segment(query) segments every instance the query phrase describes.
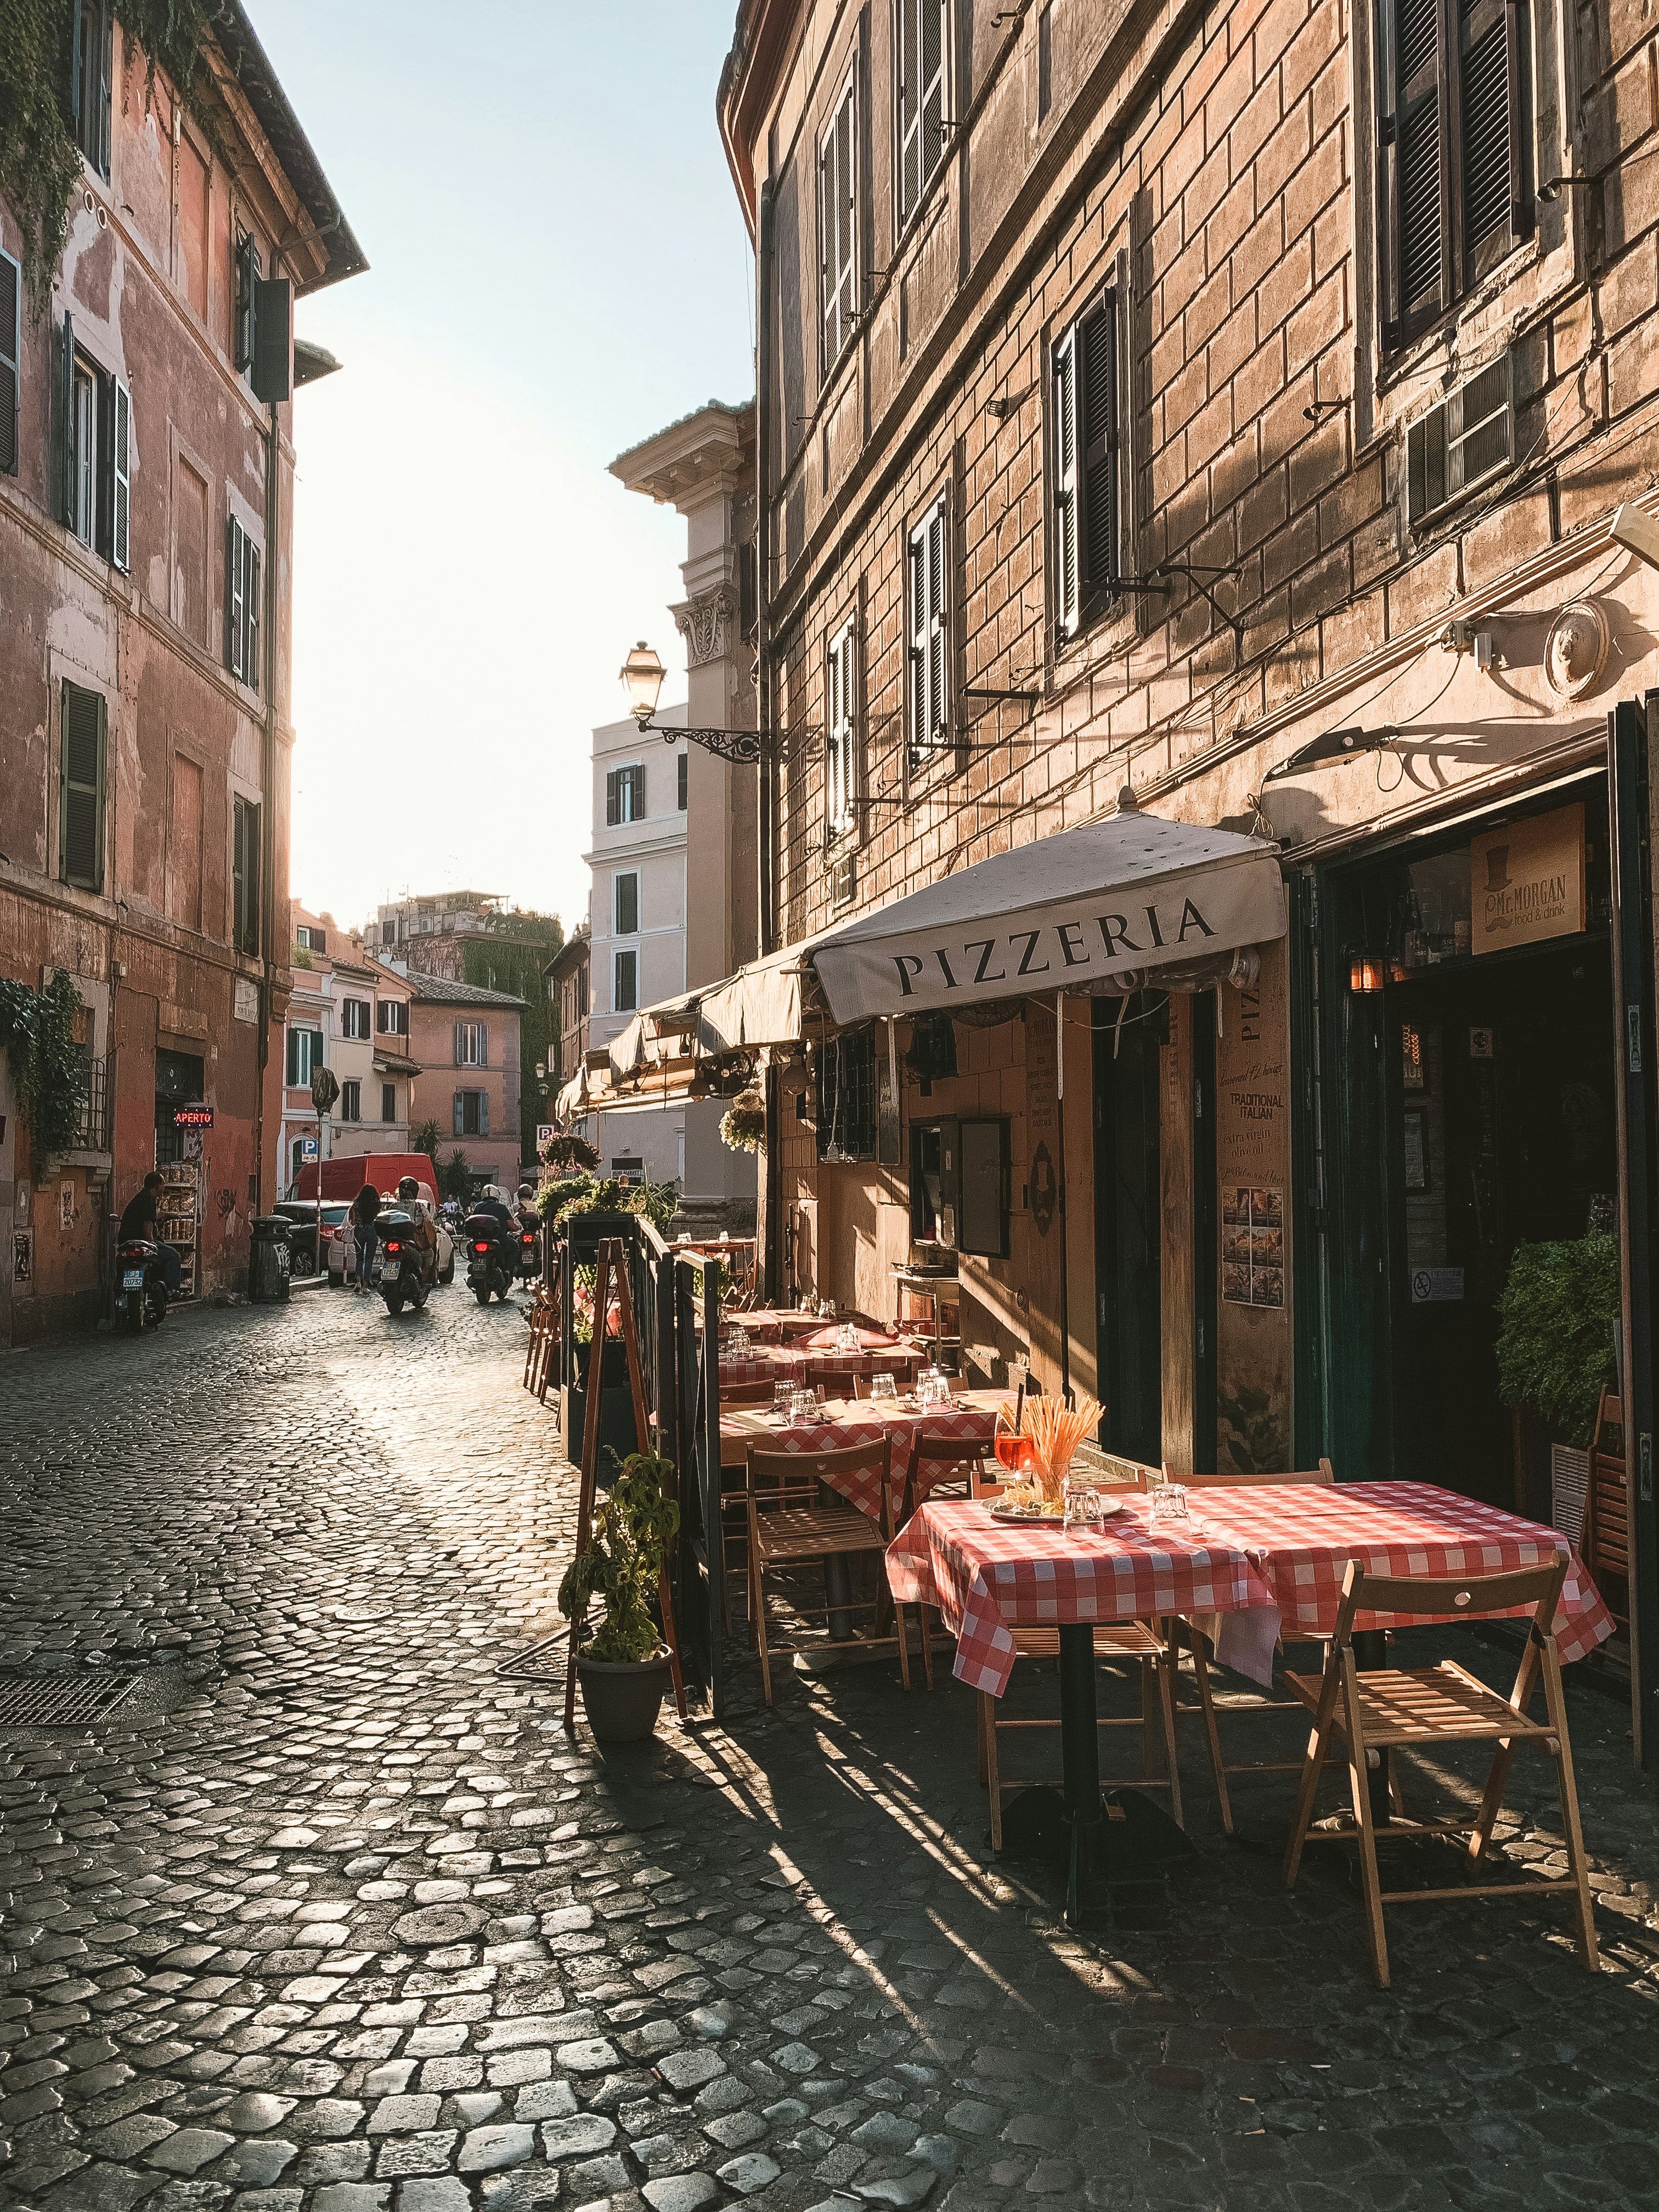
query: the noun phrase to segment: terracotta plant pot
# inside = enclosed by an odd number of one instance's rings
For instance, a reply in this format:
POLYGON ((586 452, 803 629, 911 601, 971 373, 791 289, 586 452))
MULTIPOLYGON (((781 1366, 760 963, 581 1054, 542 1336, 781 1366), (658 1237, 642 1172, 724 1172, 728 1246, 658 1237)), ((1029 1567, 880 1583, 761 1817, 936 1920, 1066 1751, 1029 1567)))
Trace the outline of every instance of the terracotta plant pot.
POLYGON ((635 1662, 605 1662, 579 1653, 576 1663, 585 1714, 594 1737, 604 1743, 645 1741, 653 1733, 669 1677, 668 1653, 664 1648, 650 1659, 635 1662))

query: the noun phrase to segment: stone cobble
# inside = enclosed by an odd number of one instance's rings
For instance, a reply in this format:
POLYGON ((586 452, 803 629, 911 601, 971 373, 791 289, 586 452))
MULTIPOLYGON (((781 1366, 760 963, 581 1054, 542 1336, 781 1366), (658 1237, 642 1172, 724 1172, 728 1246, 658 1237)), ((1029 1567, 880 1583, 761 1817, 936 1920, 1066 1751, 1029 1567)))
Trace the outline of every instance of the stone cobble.
MULTIPOLYGON (((1607 1956, 1599 1977, 1583 1973, 1557 1906, 1424 1905, 1390 1915, 1395 1988, 1370 1986, 1356 1902, 1330 1854, 1288 1895, 1277 1875, 1289 1778, 1239 1785, 1242 1842, 1221 1840, 1191 1723, 1185 1771, 1197 1858, 1121 1904, 1109 1932, 1074 1936, 1048 1879, 988 1861, 970 1698, 948 1680, 905 1698, 887 1665, 782 1679, 774 1713, 743 1667, 725 1727, 665 1725, 653 1744, 607 1755, 562 1733, 556 1691, 496 1669, 553 1627, 575 1494, 548 1414, 517 1388, 525 1340, 515 1313, 443 1294, 419 1317, 318 1291, 283 1310, 182 1312, 140 1344, 88 1338, 0 1364, 0 1664, 161 1654, 140 1694, 92 1729, 0 1733, 0 2205, 39 2212, 530 2212, 530 2207, 850 2212, 860 2207, 1423 2207, 1651 2203, 1659 1962, 1654 1790, 1630 1770, 1626 1714, 1580 1680, 1571 1711, 1607 1956)), ((1560 1850, 1547 1775, 1521 1769, 1505 1835, 1511 1853, 1551 1870, 1560 1850)))

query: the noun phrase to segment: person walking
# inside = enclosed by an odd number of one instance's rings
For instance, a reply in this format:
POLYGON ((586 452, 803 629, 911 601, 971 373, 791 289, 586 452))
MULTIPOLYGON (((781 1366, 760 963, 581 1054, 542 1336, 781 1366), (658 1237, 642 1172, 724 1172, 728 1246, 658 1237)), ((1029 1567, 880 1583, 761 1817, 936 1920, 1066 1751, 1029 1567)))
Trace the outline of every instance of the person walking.
POLYGON ((355 1247, 355 1290, 361 1291, 366 1289, 376 1239, 374 1224, 381 1203, 380 1195, 372 1183, 366 1181, 353 1202, 351 1211, 355 1247))

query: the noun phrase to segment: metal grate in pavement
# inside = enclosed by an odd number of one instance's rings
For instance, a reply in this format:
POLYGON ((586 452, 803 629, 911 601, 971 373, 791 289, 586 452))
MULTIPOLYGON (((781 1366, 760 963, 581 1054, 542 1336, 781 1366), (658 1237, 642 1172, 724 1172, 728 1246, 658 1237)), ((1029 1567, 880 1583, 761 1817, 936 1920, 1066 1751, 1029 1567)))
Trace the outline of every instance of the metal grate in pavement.
POLYGON ((118 1707, 139 1679, 135 1672, 91 1674, 77 1672, 0 1677, 0 1728, 74 1726, 98 1720, 118 1707))
POLYGON ((499 1676, 536 1681, 556 1681, 562 1686, 566 1678, 569 1632, 567 1627, 554 1636, 529 1647, 499 1664, 494 1672, 499 1676))

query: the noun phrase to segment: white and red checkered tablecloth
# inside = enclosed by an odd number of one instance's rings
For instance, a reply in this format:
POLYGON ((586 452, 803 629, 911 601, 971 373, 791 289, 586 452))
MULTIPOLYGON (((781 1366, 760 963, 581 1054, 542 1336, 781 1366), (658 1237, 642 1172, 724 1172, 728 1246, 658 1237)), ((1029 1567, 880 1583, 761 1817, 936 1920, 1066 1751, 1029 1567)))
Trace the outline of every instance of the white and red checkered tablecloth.
POLYGON ((1225 1543, 1150 1534, 1141 1513, 1128 1508, 1103 1525, 1103 1534, 1083 1535, 1054 1526, 1016 1526, 994 1520, 983 1504, 946 1498, 922 1506, 887 1550, 889 1583, 900 1602, 933 1605, 958 1643, 953 1672, 972 1688, 1002 1695, 1016 1656, 1011 1628, 1130 1620, 1176 1613, 1228 1612, 1271 1604, 1271 1592, 1243 1552, 1225 1543))
MULTIPOLYGON (((1356 1558, 1369 1573, 1395 1576, 1491 1575, 1548 1563, 1564 1548, 1571 1554, 1556 1626, 1558 1650, 1563 1662, 1580 1658, 1612 1634, 1614 1624, 1576 1552, 1559 1531, 1431 1485, 1407 1481, 1203 1488, 1189 1493, 1188 1506, 1205 1528, 1244 1548, 1270 1585, 1285 1635, 1330 1633, 1334 1621, 1347 1561, 1356 1558)), ((1407 1626, 1402 1617, 1359 1615, 1357 1623, 1366 1629, 1407 1626)))
POLYGON ((908 1346, 853 1353, 799 1350, 759 1346, 747 1354, 721 1357, 719 1378, 723 1388, 781 1379, 811 1383, 826 1374, 851 1374, 863 1377, 884 1372, 907 1382, 929 1356, 908 1346))
MULTIPOLYGON (((829 1418, 823 1422, 776 1427, 762 1411, 736 1412, 722 1420, 723 1457, 740 1465, 751 1442, 763 1450, 803 1454, 839 1450, 867 1442, 884 1430, 892 1438, 890 1479, 895 1516, 902 1505, 912 1449, 918 1431, 962 1439, 982 1439, 994 1435, 999 1406, 1013 1401, 1008 1393, 975 1392, 971 1401, 921 1413, 880 1409, 866 1401, 828 1407, 829 1418)), ((836 1477, 834 1487, 879 1526, 879 1484, 873 1470, 836 1477)))
MULTIPOLYGON (((899 1601, 933 1604, 958 1642, 954 1673, 971 1686, 1001 1695, 1013 1662, 1012 1627, 1207 1613, 1223 1616, 1219 1654, 1226 1661, 1226 1616, 1263 1610, 1239 1650, 1264 1644, 1263 1631, 1324 1634, 1333 1628, 1347 1560, 1357 1557, 1370 1571, 1398 1575, 1492 1574, 1548 1562, 1567 1542, 1558 1532, 1429 1485, 1382 1483, 1203 1489, 1190 1495, 1196 1525, 1183 1537, 1161 1524, 1153 1537, 1143 1500, 1133 1500, 1096 1535, 996 1522, 981 1504, 945 1499, 921 1510, 887 1551, 889 1581, 899 1601)), ((1574 1553, 1555 1627, 1562 1660, 1580 1658, 1613 1632, 1610 1616, 1574 1553)), ((1364 1628, 1406 1625, 1392 1617, 1360 1616, 1364 1628)))

